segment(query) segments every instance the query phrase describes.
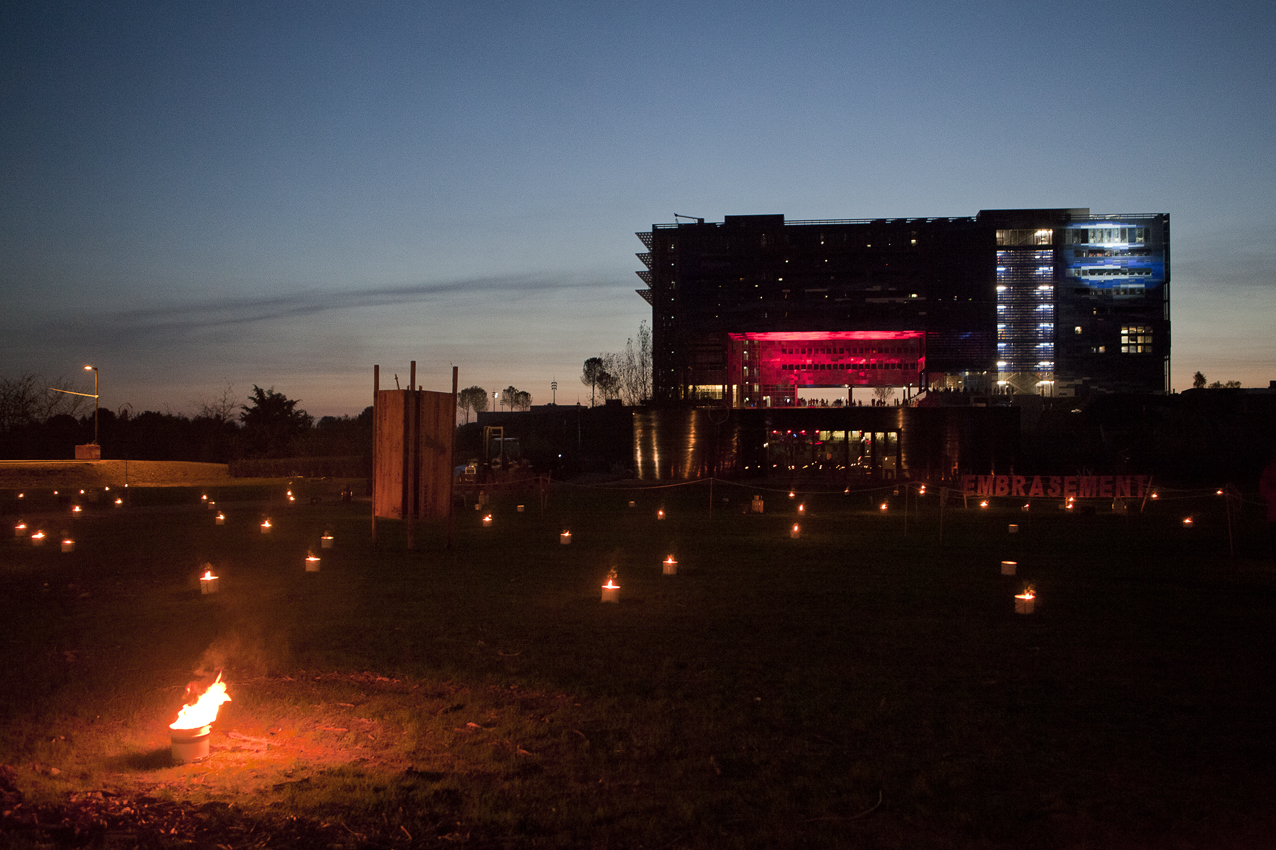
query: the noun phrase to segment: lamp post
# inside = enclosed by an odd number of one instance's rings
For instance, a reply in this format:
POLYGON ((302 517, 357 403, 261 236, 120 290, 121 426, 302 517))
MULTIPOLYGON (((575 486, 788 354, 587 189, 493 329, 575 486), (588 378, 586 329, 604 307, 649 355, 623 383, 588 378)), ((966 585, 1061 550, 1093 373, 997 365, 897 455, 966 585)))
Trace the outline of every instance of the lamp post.
POLYGON ((93 395, 95 407, 94 420, 94 438, 93 445, 98 445, 98 420, 99 398, 99 371, 97 367, 90 365, 85 365, 84 369, 87 371, 92 371, 94 375, 94 393, 93 395))

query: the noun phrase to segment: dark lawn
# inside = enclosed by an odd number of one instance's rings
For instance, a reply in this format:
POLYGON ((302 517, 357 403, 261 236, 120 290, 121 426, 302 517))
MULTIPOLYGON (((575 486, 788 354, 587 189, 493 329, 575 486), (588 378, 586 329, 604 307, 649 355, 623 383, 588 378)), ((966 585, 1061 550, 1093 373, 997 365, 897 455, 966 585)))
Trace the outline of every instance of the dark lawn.
POLYGON ((122 509, 101 500, 76 520, 51 498, 19 504, 0 494, 8 530, 18 516, 76 537, 75 553, 0 538, 0 632, 7 662, 0 669, 0 762, 9 766, 2 839, 18 845, 197 846, 914 847, 1270 847, 1276 839, 1274 576, 1258 506, 1245 505, 1231 556, 1222 498, 1169 492, 1128 516, 1060 511, 1055 503, 945 509, 941 543, 936 495, 905 505, 889 492, 842 494, 764 492, 766 514, 742 513, 756 489, 717 484, 712 518, 706 485, 640 491, 557 487, 543 515, 532 497, 493 503, 494 527, 481 528, 482 511, 457 510, 455 548, 444 551, 441 528, 422 527, 419 552, 404 552, 398 524, 380 523, 380 548, 370 547, 368 505, 283 503, 282 491, 135 491, 122 509), (198 764, 170 765, 166 725, 180 705, 183 688, 198 669, 225 669, 232 698, 214 727, 211 758, 198 764), (201 599, 196 578, 206 561, 221 578, 221 593, 201 599), (599 587, 614 566, 622 588, 620 605, 600 604, 599 587), (1038 592, 1036 613, 1015 615, 1012 598, 1029 582, 1038 592), (197 501, 209 492, 229 518, 222 528, 197 501), (800 540, 789 539, 798 500, 807 505, 800 540), (319 574, 303 572, 308 548, 324 557, 319 574), (660 561, 672 552, 680 574, 663 577, 660 561), (1019 560, 1018 577, 999 575, 1004 558, 1019 560), (325 529, 337 537, 333 551, 318 549, 325 529), (263 514, 276 521, 270 536, 258 531, 263 514))

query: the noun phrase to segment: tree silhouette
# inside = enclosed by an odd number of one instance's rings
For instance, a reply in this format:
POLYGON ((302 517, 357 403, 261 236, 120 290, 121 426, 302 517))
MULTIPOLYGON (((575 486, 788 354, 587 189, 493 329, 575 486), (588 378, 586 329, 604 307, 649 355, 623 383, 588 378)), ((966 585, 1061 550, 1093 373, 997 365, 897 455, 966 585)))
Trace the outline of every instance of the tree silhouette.
POLYGON ((312 423, 312 417, 303 410, 297 409, 298 400, 290 399, 272 388, 265 390, 255 385, 249 398, 250 404, 241 407, 242 432, 248 454, 261 457, 284 457, 289 455, 295 439, 308 431, 312 423))
POLYGON ((457 406, 465 413, 465 423, 469 423, 470 411, 481 412, 486 411, 488 404, 488 396, 485 389, 477 386, 472 386, 459 391, 457 395, 457 406))

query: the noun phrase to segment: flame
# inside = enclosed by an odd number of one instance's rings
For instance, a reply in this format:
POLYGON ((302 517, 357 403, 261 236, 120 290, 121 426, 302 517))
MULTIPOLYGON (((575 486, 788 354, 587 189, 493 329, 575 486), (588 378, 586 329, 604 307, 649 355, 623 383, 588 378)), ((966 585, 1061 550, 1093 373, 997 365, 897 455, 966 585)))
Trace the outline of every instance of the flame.
POLYGON ((46 536, 43 531, 37 531, 31 535, 32 539, 39 540, 43 540, 46 536))
POLYGON ((880 506, 880 510, 885 512, 888 508, 888 504, 884 502, 880 506))
POLYGON ((261 527, 264 528, 269 528, 271 527, 271 523, 269 519, 267 519, 262 522, 261 527))
POLYGON ((676 564, 676 560, 672 554, 665 559, 664 563, 669 565, 676 564))
POLYGON ((207 580, 216 579, 217 577, 212 575, 211 569, 205 571, 204 575, 201 578, 201 580, 207 580))
POLYGON ((1190 526, 1193 524, 1193 520, 1190 516, 1183 519, 1183 524, 1186 526, 1190 526))
POLYGON ((657 515, 658 519, 663 519, 665 515, 665 512, 662 509, 658 510, 657 515))
POLYGON ((118 497, 117 497, 114 503, 118 506, 122 506, 123 502, 122 498, 118 497))
POLYGON ((170 728, 176 730, 196 729, 211 724, 216 718, 220 705, 225 702, 229 702, 230 698, 226 692, 226 685, 221 679, 220 671, 217 678, 204 693, 200 695, 195 703, 184 706, 180 711, 175 722, 170 724, 170 728))
POLYGON ((75 505, 71 508, 73 513, 78 513, 82 511, 82 509, 80 505, 75 505))
POLYGON ((982 500, 980 504, 980 508, 984 508, 988 507, 988 503, 986 500, 982 500))
POLYGON ((1021 594, 1017 594, 1015 598, 1027 601, 1035 599, 1035 590, 1033 586, 1027 584, 1021 594))
POLYGON ((800 527, 798 524, 794 524, 792 530, 795 534, 796 533, 800 531, 800 527))

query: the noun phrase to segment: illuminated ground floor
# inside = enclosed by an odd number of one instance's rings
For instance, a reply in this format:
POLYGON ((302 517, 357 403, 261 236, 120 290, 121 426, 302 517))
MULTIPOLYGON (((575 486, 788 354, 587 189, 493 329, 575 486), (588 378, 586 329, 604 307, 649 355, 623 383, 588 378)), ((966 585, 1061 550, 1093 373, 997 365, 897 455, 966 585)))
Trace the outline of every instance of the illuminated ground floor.
POLYGON ((782 407, 767 409, 716 408, 649 410, 635 412, 633 426, 635 473, 643 480, 685 479, 711 476, 729 478, 770 477, 849 484, 905 478, 948 481, 963 473, 986 473, 1013 465, 1019 442, 1019 409, 1012 407, 856 407, 782 407))

